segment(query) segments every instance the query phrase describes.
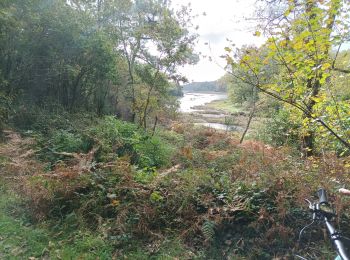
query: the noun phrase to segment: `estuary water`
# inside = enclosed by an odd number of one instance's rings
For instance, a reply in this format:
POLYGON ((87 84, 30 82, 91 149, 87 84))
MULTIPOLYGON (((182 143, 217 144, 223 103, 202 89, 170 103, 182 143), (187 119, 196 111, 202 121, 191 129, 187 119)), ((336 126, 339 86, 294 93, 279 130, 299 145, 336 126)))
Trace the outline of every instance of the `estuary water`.
MULTIPOLYGON (((199 108, 198 106, 202 106, 213 101, 218 100, 224 100, 228 98, 227 93, 203 92, 185 92, 183 98, 182 96, 179 100, 180 103, 179 112, 186 113, 201 114, 202 118, 225 118, 225 114, 215 113, 215 110, 211 115, 211 111, 199 108)), ((234 126, 228 126, 224 124, 218 123, 212 123, 207 121, 207 122, 194 123, 197 125, 201 125, 212 128, 216 129, 234 131, 238 129, 234 126)))
POLYGON ((215 100, 220 100, 227 99, 227 94, 225 93, 221 93, 207 92, 209 93, 203 92, 185 92, 183 98, 182 96, 179 100, 180 102, 180 106, 179 111, 185 113, 197 112, 201 110, 194 108, 198 106, 204 105, 211 102, 215 100))

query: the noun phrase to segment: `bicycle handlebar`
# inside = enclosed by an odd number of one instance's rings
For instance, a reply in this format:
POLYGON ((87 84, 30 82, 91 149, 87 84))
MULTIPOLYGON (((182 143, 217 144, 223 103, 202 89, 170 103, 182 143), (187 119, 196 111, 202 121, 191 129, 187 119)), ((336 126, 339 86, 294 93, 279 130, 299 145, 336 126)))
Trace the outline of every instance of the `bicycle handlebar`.
POLYGON ((317 193, 318 193, 319 200, 319 204, 328 204, 328 200, 326 191, 324 191, 326 190, 322 188, 320 189, 319 189, 317 193))
POLYGON ((309 207, 313 214, 313 222, 309 225, 303 228, 300 233, 299 240, 302 233, 305 228, 313 224, 315 220, 322 221, 326 225, 331 240, 338 254, 342 260, 350 260, 349 254, 344 244, 344 237, 334 228, 330 221, 335 215, 334 211, 330 205, 328 201, 327 192, 322 188, 317 191, 319 199, 319 203, 316 202, 312 203, 308 200, 306 200, 310 203, 309 207))

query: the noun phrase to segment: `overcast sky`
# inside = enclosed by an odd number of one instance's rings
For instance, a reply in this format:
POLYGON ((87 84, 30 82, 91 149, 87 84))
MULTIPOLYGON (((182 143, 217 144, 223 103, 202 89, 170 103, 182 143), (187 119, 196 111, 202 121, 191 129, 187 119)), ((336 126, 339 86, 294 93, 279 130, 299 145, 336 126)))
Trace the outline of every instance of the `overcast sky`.
POLYGON ((226 38, 230 39, 238 46, 246 44, 255 44, 260 45, 264 39, 253 36, 255 30, 253 24, 245 19, 253 16, 255 8, 254 4, 256 0, 172 0, 172 4, 175 8, 180 5, 186 5, 191 2, 192 14, 199 14, 199 17, 194 20, 194 24, 199 26, 198 35, 199 33, 199 41, 196 48, 197 52, 201 52, 205 55, 213 57, 212 62, 204 58, 195 66, 187 66, 181 69, 181 72, 188 78, 190 82, 195 81, 209 81, 216 80, 225 74, 222 67, 226 64, 220 56, 225 54, 224 47, 228 45, 226 38), (205 12, 205 16, 201 15, 205 12), (207 46, 205 43, 209 43, 207 46))

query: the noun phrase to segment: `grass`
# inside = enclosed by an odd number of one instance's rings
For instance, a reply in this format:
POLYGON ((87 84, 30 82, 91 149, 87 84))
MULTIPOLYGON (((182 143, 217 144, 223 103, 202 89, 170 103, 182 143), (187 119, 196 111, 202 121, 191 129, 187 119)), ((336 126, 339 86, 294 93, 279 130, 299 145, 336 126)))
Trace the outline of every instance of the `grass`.
POLYGON ((217 100, 209 103, 205 105, 207 108, 221 110, 228 113, 234 113, 243 112, 241 107, 238 106, 234 104, 228 99, 224 100, 217 100))
POLYGON ((123 258, 127 259, 138 260, 150 259, 151 260, 163 260, 186 259, 206 259, 200 252, 194 252, 188 248, 185 247, 181 241, 175 238, 176 239, 165 239, 160 243, 153 248, 148 248, 147 252, 145 249, 139 248, 136 249, 123 255, 123 258), (153 249, 156 252, 152 252, 153 249))
POLYGON ((67 226, 63 223, 49 223, 33 224, 27 215, 21 199, 17 194, 13 192, 2 182, 0 189, 0 259, 43 259, 47 258, 52 259, 85 259, 90 260, 101 259, 117 259, 121 257, 124 259, 160 259, 164 260, 169 259, 199 259, 196 254, 189 249, 176 239, 168 239, 148 247, 144 247, 134 242, 130 247, 118 254, 118 250, 115 250, 112 241, 105 240, 97 233, 67 226))
POLYGON ((107 244, 102 238, 89 232, 70 230, 54 230, 51 225, 43 223, 40 225, 35 225, 27 218, 23 203, 20 198, 3 184, 0 190, 0 259, 27 259, 31 257, 35 259, 50 257, 50 259, 111 259, 113 250, 112 246, 107 244))

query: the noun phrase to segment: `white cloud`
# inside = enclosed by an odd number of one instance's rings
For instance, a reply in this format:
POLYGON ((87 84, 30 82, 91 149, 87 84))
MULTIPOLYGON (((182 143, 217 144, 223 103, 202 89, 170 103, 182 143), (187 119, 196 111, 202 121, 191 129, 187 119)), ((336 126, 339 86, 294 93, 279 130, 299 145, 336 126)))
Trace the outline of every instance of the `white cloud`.
POLYGON ((213 61, 211 62, 207 59, 202 59, 196 66, 186 66, 180 70, 190 81, 209 81, 218 79, 225 73, 223 68, 226 62, 218 56, 225 54, 224 47, 228 45, 227 38, 233 41, 237 46, 241 46, 245 44, 254 44, 259 45, 263 42, 262 38, 253 37, 254 30, 254 26, 244 18, 251 17, 254 13, 256 0, 190 0, 172 0, 172 5, 175 9, 182 5, 187 5, 190 1, 193 14, 199 15, 193 22, 200 27, 197 32, 200 36, 196 50, 204 55, 212 57, 213 61), (206 12, 206 17, 200 14, 206 12), (207 46, 205 43, 209 43, 207 46))

